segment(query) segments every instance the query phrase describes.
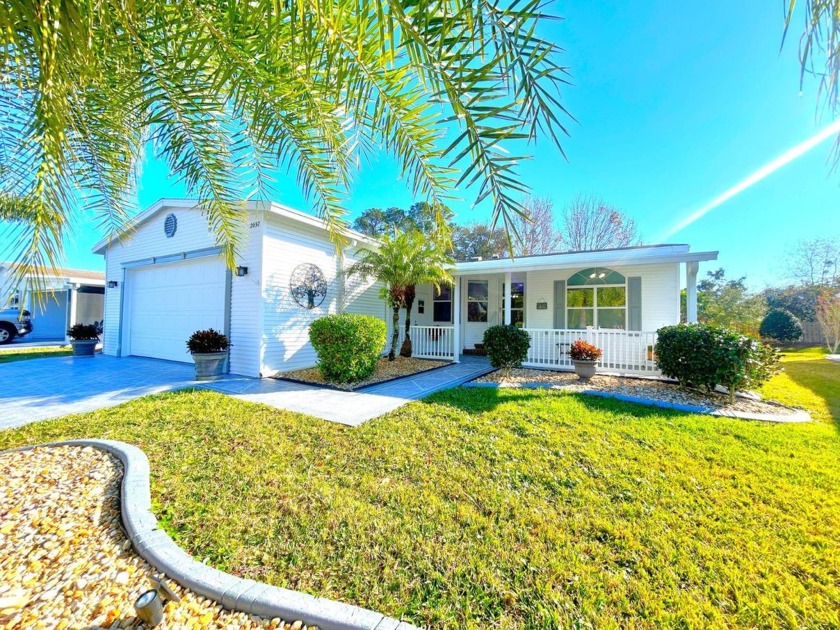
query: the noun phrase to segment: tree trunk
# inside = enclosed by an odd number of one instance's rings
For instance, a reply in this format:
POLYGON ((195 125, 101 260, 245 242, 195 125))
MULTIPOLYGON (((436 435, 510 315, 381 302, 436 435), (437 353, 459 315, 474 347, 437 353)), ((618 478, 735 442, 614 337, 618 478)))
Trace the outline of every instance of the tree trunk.
POLYGON ((393 306, 392 330, 393 330, 390 350, 388 356, 388 361, 395 361, 396 351, 399 338, 399 306, 393 306))
POLYGON ((405 334, 403 343, 400 350, 400 355, 403 357, 410 358, 413 352, 412 341, 410 335, 411 317, 411 313, 416 294, 415 291, 415 287, 407 287, 405 301, 406 314, 405 325, 405 334))

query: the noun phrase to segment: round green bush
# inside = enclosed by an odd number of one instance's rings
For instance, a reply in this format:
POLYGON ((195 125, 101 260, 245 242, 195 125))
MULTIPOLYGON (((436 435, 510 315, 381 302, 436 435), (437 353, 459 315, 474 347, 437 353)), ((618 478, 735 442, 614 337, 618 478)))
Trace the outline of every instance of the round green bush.
POLYGON ((499 369, 510 369, 520 367, 527 356, 530 345, 530 335, 522 329, 512 325, 496 325, 486 329, 483 338, 483 342, 492 366, 499 369))
POLYGON ((799 321, 793 314, 788 311, 780 309, 774 309, 769 311, 761 323, 759 330, 760 337, 772 339, 782 342, 790 342, 797 341, 803 334, 802 328, 799 321))
POLYGON ((372 375, 386 342, 387 326, 383 320, 371 316, 355 314, 336 314, 323 317, 312 322, 309 333, 310 341, 318 356, 318 366, 327 381, 339 383, 357 382, 372 375))
POLYGON ((657 332, 658 337, 655 348, 658 366, 663 375, 676 379, 684 386, 712 390, 718 385, 726 387, 733 399, 736 391, 742 391, 758 387, 780 370, 777 351, 766 344, 728 329, 704 324, 679 325, 660 328, 657 332))

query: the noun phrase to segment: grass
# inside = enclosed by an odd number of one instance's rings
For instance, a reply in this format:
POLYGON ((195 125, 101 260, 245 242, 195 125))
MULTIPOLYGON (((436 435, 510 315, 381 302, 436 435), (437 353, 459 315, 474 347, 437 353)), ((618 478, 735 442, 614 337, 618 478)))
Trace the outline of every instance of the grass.
POLYGON ((151 461, 154 509, 169 532, 197 557, 237 574, 357 604, 436 628, 594 628, 840 627, 840 437, 837 432, 840 367, 803 350, 786 357, 787 372, 765 387, 765 394, 812 409, 818 421, 802 425, 777 425, 688 415, 564 393, 542 391, 458 389, 440 394, 353 429, 234 400, 212 392, 182 391, 142 399, 112 409, 40 423, 0 433, 0 448, 82 436, 121 439, 142 446, 151 461))
POLYGON ((13 350, 0 349, 0 364, 25 360, 41 358, 61 356, 68 356, 72 354, 72 348, 56 346, 45 346, 43 347, 35 347, 17 348, 13 350))

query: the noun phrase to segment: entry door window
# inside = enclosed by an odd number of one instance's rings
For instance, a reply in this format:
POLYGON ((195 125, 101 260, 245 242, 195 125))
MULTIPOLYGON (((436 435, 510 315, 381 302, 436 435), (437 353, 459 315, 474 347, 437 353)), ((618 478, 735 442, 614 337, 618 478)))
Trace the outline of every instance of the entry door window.
POLYGON ((452 286, 444 285, 435 291, 433 299, 433 321, 436 323, 452 323, 452 286))
POLYGON ((469 281, 467 284, 467 322, 487 322, 489 309, 489 296, 488 281, 469 281))
MULTIPOLYGON (((512 288, 511 299, 511 324, 520 328, 524 327, 525 312, 524 307, 525 302, 524 297, 524 283, 520 282, 511 283, 512 288)), ((504 312, 504 307, 507 288, 507 284, 503 285, 502 308, 502 316, 504 312)), ((503 315, 500 321, 504 321, 503 315)))

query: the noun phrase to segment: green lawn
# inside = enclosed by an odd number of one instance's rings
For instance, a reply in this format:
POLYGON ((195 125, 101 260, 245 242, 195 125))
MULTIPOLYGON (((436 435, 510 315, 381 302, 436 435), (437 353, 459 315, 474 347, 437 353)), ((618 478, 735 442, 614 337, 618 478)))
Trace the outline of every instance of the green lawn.
POLYGON ((68 347, 52 346, 47 346, 43 347, 34 347, 16 348, 12 350, 0 349, 0 364, 24 360, 49 357, 62 356, 68 356, 72 354, 72 348, 68 347))
POLYGON ((778 425, 687 415, 577 395, 540 391, 460 389, 442 393, 354 429, 238 401, 211 392, 178 392, 142 399, 122 406, 0 433, 0 448, 82 436, 120 439, 140 445, 151 458, 154 508, 170 533, 197 557, 237 574, 354 603, 437 628, 580 628, 840 627, 840 365, 827 362, 814 350, 788 354, 785 373, 766 387, 765 394, 810 408, 819 420, 803 425, 778 425))

